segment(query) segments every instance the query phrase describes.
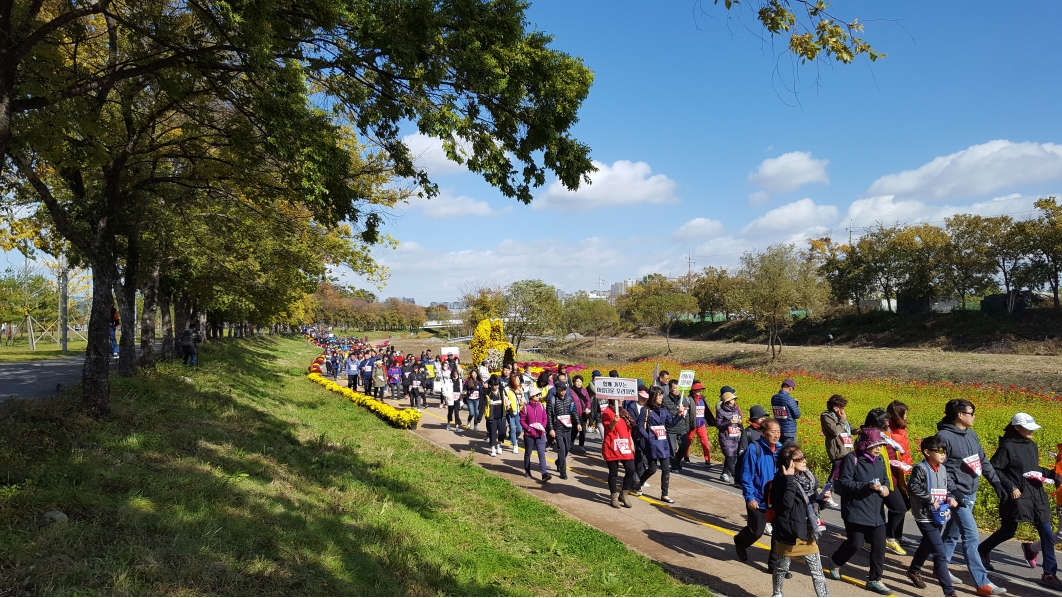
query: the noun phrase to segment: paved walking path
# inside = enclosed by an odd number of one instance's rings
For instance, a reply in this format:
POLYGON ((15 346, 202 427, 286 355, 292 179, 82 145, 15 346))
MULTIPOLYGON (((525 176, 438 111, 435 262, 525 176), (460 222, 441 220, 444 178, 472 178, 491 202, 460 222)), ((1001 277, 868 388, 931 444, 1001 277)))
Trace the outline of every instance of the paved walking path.
POLYGON ((80 380, 85 359, 84 355, 74 356, 27 362, 8 362, 0 363, 0 401, 12 398, 26 398, 50 396, 56 393, 58 384, 65 386, 73 384, 80 380))
MULTIPOLYGON (((538 481, 537 454, 533 459, 534 480, 523 476, 523 452, 514 455, 510 445, 502 456, 491 458, 484 433, 446 431, 445 410, 436 407, 425 409, 419 429, 414 432, 444 449, 466 456, 473 447, 475 462, 577 519, 620 539, 628 546, 665 565, 671 571, 728 596, 770 596, 773 590, 765 565, 770 539, 766 535, 750 552, 747 564, 737 559, 732 537, 744 526, 744 503, 736 487, 718 483, 719 463, 707 472, 702 463, 687 464, 681 475, 672 475, 669 495, 677 502, 670 506, 652 498, 659 495, 659 474, 650 480, 649 495, 634 500, 634 509, 612 509, 607 488, 607 469, 600 455, 600 444, 595 435, 587 439, 586 454, 568 458, 569 480, 554 478, 546 485, 538 481)), ((999 573, 990 574, 995 584, 1006 587, 1013 596, 1061 596, 1035 583, 1042 571, 1030 569, 1020 557, 1020 546, 1012 540, 999 547, 993 561, 999 573)), ((898 596, 942 596, 942 591, 930 578, 931 563, 922 570, 929 586, 923 591, 912 586, 904 573, 911 558, 887 554, 883 581, 898 596)), ((876 596, 863 587, 868 567, 867 553, 860 551, 844 569, 845 577, 842 581, 828 580, 832 596, 876 596)), ((815 594, 805 564, 799 559, 792 566, 794 578, 786 581, 785 593, 790 596, 811 596, 815 594)), ((843 540, 839 510, 827 509, 824 514, 829 529, 820 543, 822 555, 829 555, 843 540)), ((959 594, 975 595, 971 577, 965 568, 959 547, 951 568, 959 594)), ((918 533, 908 515, 907 537, 917 542, 918 533)), ((556 473, 551 450, 550 471, 556 473)), ((823 556, 824 566, 829 567, 827 556, 823 556)))

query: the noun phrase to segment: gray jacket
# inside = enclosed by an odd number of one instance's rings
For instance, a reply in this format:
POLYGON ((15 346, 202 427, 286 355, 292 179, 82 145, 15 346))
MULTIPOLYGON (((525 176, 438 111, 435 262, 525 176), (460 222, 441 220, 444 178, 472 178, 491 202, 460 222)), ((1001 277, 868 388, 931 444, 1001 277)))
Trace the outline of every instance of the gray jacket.
POLYGON ((943 420, 937 424, 938 436, 946 442, 947 456, 945 463, 947 469, 949 494, 960 503, 967 497, 975 500, 981 476, 974 474, 973 462, 979 462, 981 473, 998 494, 1002 493, 1002 486, 997 473, 985 454, 976 432, 971 429, 960 430, 953 423, 943 420))
MULTIPOLYGON (((936 489, 947 492, 948 486, 948 471, 946 466, 942 466, 934 472, 928 464, 919 463, 913 467, 908 479, 908 489, 911 500, 911 512, 915 521, 930 522, 934 521, 931 510, 933 501, 932 490, 936 489)), ((942 502, 947 501, 946 497, 942 499, 938 498, 942 502)))

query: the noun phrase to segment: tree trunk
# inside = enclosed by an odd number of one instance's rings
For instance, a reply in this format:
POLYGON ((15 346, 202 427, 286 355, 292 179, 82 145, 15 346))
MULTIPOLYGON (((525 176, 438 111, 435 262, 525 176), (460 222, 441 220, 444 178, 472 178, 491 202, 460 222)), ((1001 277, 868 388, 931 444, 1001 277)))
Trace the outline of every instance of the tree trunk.
POLYGON ((174 305, 174 334, 178 338, 184 331, 188 329, 190 311, 188 302, 183 295, 175 295, 173 303, 174 305))
POLYGON ((91 259, 93 290, 90 319, 88 328, 86 357, 83 369, 83 390, 82 397, 83 405, 91 416, 102 417, 110 414, 109 379, 109 363, 111 356, 109 333, 111 318, 112 296, 112 283, 109 264, 100 264, 91 259))
POLYGON ((161 313, 162 337, 162 347, 161 351, 162 359, 169 360, 174 357, 174 337, 173 322, 171 314, 171 297, 165 292, 158 293, 158 302, 161 313))
POLYGON ((150 368, 155 368, 156 357, 154 346, 156 334, 156 315, 160 270, 156 264, 150 271, 143 291, 144 297, 144 309, 141 318, 141 343, 140 366, 150 368))
POLYGON ((136 372, 136 361, 135 330, 137 325, 135 313, 136 301, 136 291, 135 280, 131 280, 127 271, 127 280, 123 283, 116 279, 113 285, 122 324, 121 336, 119 342, 119 373, 123 376, 134 376, 136 372))

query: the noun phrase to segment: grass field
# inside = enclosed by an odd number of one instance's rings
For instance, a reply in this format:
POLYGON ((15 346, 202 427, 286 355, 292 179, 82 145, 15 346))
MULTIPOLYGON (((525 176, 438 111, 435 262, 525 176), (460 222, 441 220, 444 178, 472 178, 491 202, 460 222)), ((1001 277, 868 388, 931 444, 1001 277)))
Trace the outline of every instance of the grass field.
POLYGON ((5 404, 0 426, 0 594, 215 595, 617 595, 707 595, 707 588, 680 583, 657 564, 632 552, 615 539, 571 519, 505 481, 408 433, 387 427, 372 414, 306 380, 305 367, 319 351, 300 340, 259 339, 214 341, 201 347, 199 371, 190 372, 170 363, 135 379, 113 378, 113 417, 101 423, 78 415, 76 396, 66 394, 52 401, 5 404), (71 517, 68 526, 44 526, 41 515, 56 508, 71 517))
MULTIPOLYGON (((61 349, 53 342, 38 342, 36 351, 30 350, 28 340, 16 340, 12 345, 0 344, 0 362, 20 362, 50 359, 63 356, 61 349)), ((68 340, 68 356, 84 355, 87 345, 85 340, 68 340)))
MULTIPOLYGON (((743 415, 747 418, 749 408, 755 404, 763 405, 770 414, 770 399, 786 377, 793 377, 798 385, 792 395, 800 401, 802 415, 798 422, 797 437, 821 481, 829 472, 830 464, 826 454, 819 418, 829 397, 836 393, 844 396, 850 401, 846 411, 853 428, 861 427, 867 413, 876 406, 884 408, 895 399, 908 404, 909 435, 916 462, 921 459, 917 448, 922 438, 936 433, 936 425, 943 418, 945 402, 953 398, 967 398, 977 407, 975 427, 989 459, 993 454, 1003 430, 1016 412, 1030 413, 1043 427, 1034 437, 1040 449, 1041 465, 1054 467, 1054 458, 1049 455, 1062 441, 1062 397, 1028 389, 1000 385, 888 380, 871 378, 839 380, 802 371, 767 373, 714 364, 683 364, 672 361, 647 361, 617 367, 621 376, 640 378, 651 384, 654 367, 658 364, 675 378, 682 369, 692 369, 706 387, 714 411, 718 388, 726 384, 737 389, 743 415)), ((975 514, 984 529, 996 529, 999 524, 997 498, 990 484, 982 482, 975 514)), ((711 434, 716 459, 721 459, 716 434, 711 434)), ((1030 538, 1035 536, 1030 527, 1021 531, 1030 538)))

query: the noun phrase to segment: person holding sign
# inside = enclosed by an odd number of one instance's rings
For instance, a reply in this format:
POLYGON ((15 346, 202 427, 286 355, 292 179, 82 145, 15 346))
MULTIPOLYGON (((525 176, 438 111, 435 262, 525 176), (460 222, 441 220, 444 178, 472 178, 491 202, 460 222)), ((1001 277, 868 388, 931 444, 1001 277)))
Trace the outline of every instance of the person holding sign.
POLYGON ((948 481, 947 470, 943 465, 946 458, 945 444, 937 435, 924 438, 920 446, 925 460, 912 469, 907 483, 912 503, 912 515, 922 535, 922 539, 906 572, 909 579, 919 590, 927 587, 921 576, 921 568, 931 554, 934 560, 934 572, 945 596, 956 596, 944 551, 941 533, 945 522, 950 518, 952 511, 959 504, 947 492, 948 481))
POLYGON ((558 379, 555 383, 553 389, 554 397, 551 403, 546 404, 550 418, 551 428, 548 436, 556 441, 557 453, 556 463, 560 479, 567 480, 566 460, 571 450, 572 428, 581 429, 574 402, 565 381, 558 379))
MULTIPOLYGON (((663 399, 663 406, 675 417, 666 429, 672 450, 671 470, 676 473, 681 472, 683 460, 689 450, 690 442, 689 432, 695 425, 694 413, 690 408, 690 400, 682 396, 678 389, 679 380, 670 380, 667 386, 669 392, 663 399)), ((657 385, 652 388, 661 388, 657 385)))
POLYGON ((690 393, 694 411, 694 427, 690 430, 687 441, 691 451, 695 437, 699 440, 703 452, 705 469, 709 469, 711 465, 711 450, 707 432, 708 425, 715 427, 716 420, 702 394, 704 387, 699 380, 694 380, 690 388, 690 393))
POLYGON ((783 381, 780 391, 771 397, 773 416, 780 424, 782 433, 781 442, 785 444, 796 441, 797 420, 801 417, 798 401, 791 396, 791 391, 795 389, 795 380, 788 378, 783 381))
MULTIPOLYGON (((1031 523, 1037 530, 1043 555, 1041 584, 1052 589, 1062 589, 1062 583, 1057 577, 1057 565, 1054 546, 1050 499, 1045 490, 1045 486, 1053 489, 1058 481, 1053 468, 1040 467, 1038 446, 1032 439, 1035 431, 1041 428, 1029 414, 1019 413, 1012 418, 999 441, 998 447, 990 462, 998 473, 1005 495, 1000 503, 999 511, 1001 522, 1001 527, 980 545, 979 550, 983 563, 989 571, 993 570, 988 553, 1001 543, 1014 537, 1020 522, 1031 523)), ((1027 542, 1021 545, 1028 561, 1035 563, 1037 557, 1027 542), (1028 559, 1031 552, 1034 556, 1028 559)))
POLYGON ((945 417, 937 425, 938 435, 945 442, 947 453, 948 492, 959 504, 946 525, 943 532, 945 553, 949 565, 961 533, 965 560, 976 585, 978 595, 989 596, 1006 593, 1006 589, 991 583, 980 556, 978 526, 973 514, 980 480, 982 476, 992 485, 998 495, 1004 495, 1004 491, 996 471, 986 457, 978 436, 972 428, 975 420, 975 407, 970 401, 963 399, 952 399, 945 406, 945 417))
MULTIPOLYGON (((642 485, 660 469, 661 473, 661 501, 671 504, 675 502, 668 495, 671 467, 671 447, 666 429, 677 421, 685 419, 687 408, 683 406, 675 416, 664 406, 662 391, 654 385, 649 391, 648 408, 642 411, 641 417, 635 422, 638 434, 642 437, 647 446, 649 466, 644 474, 640 476, 642 485)), ((637 490, 641 492, 641 485, 637 490)))
POLYGON ((634 461, 634 442, 632 436, 633 423, 630 414, 619 406, 619 400, 609 400, 601 410, 601 419, 604 431, 602 443, 602 457, 609 467, 608 484, 611 495, 611 504, 613 508, 632 507, 628 497, 636 480, 634 461), (619 477, 619 470, 622 466, 624 473, 621 481, 619 477))

